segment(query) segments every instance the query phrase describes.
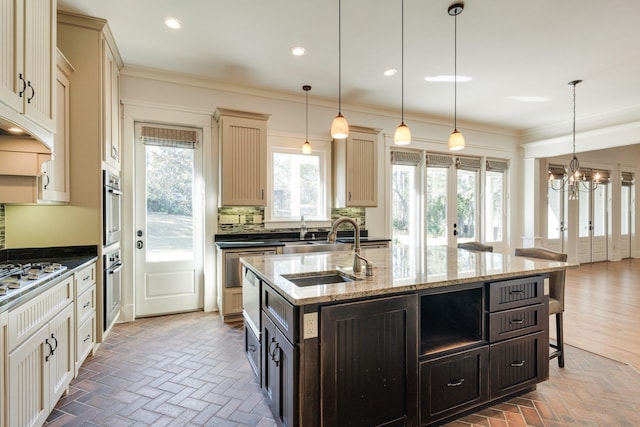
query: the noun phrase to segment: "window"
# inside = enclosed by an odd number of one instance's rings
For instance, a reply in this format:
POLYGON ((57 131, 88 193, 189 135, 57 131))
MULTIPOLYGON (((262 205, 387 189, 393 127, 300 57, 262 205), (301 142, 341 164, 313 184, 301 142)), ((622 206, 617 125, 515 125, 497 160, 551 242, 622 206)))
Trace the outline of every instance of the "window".
POLYGON ((327 166, 325 160, 326 156, 324 151, 315 151, 310 154, 301 154, 299 147, 297 149, 272 146, 271 151, 271 201, 267 219, 271 221, 299 221, 303 215, 306 221, 323 220, 329 219, 327 197, 329 186, 327 182, 327 166))
POLYGON ((505 161, 499 160, 486 160, 485 190, 485 225, 485 242, 500 242, 504 241, 505 221, 505 173, 509 164, 505 161))

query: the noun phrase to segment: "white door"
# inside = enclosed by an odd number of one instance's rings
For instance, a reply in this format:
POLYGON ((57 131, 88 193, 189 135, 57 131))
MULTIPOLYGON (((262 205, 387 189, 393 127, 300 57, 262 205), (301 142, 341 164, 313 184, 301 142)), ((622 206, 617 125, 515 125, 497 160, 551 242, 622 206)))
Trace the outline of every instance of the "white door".
POLYGON ((562 179, 555 179, 548 182, 547 203, 547 225, 546 248, 562 253, 566 252, 567 236, 567 193, 562 186, 562 179))
POLYGON ((202 157, 201 130, 153 124, 135 123, 135 186, 136 190, 135 203, 136 244, 135 261, 135 311, 137 317, 197 310, 203 308, 203 246, 202 157))
POLYGON ((579 219, 578 242, 578 259, 580 263, 587 263, 607 260, 607 237, 608 239, 607 205, 608 185, 602 184, 598 184, 594 190, 590 191, 581 191, 579 194, 579 219))

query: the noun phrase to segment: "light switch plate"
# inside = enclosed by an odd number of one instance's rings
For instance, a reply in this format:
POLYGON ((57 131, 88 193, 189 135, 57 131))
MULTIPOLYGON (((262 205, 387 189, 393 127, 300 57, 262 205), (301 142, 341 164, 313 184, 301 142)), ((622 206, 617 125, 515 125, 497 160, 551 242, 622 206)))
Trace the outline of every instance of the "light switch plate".
POLYGON ((318 335, 318 312, 313 312, 311 313, 305 313, 303 317, 304 328, 303 329, 303 339, 316 338, 318 335))

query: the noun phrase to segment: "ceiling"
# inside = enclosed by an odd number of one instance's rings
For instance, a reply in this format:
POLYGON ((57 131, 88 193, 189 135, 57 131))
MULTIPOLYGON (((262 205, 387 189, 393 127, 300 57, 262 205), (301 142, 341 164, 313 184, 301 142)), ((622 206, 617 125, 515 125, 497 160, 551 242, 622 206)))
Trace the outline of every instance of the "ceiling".
MULTIPOLYGON (((547 0, 525 1, 501 0, 466 0, 464 11, 457 19, 458 74, 473 78, 470 82, 458 83, 458 126, 483 124, 523 134, 561 124, 566 133, 572 120, 572 88, 566 83, 580 78, 585 81, 576 87, 578 127, 610 125, 640 119, 640 24, 640 2, 616 0, 547 0), (509 97, 545 97, 547 102, 522 102, 509 97)), ((337 102, 338 96, 338 0, 134 0, 57 0, 60 9, 108 19, 125 66, 141 66, 202 76, 217 81, 302 94, 302 84, 313 85, 309 96, 337 102), (183 28, 173 31, 162 24, 165 16, 178 17, 183 28), (305 47, 306 55, 295 58, 289 50, 298 45, 305 47)), ((342 110, 366 105, 401 114, 401 73, 386 78, 382 73, 389 68, 401 69, 401 0, 342 0, 342 110)), ((411 127, 411 117, 427 116, 437 120, 453 120, 454 83, 428 82, 423 77, 454 74, 454 19, 446 12, 453 0, 404 0, 404 97, 406 122, 411 127)))

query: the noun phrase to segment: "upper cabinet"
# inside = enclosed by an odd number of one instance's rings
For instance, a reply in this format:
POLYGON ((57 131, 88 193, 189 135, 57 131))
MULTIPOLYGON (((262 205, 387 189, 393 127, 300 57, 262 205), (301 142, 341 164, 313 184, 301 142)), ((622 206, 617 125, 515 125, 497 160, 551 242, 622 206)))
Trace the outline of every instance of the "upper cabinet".
MULTIPOLYGON (((55 132, 54 111, 55 63, 56 41, 55 23, 56 19, 56 0, 0 0, 2 37, 0 44, 0 53, 3 63, 0 69, 0 101, 19 116, 23 116, 48 131, 55 132)), ((20 124, 30 128, 23 120, 20 124)))
POLYGON ((119 67, 114 55, 112 47, 106 37, 102 41, 103 64, 104 68, 103 72, 104 130, 104 139, 103 160, 115 169, 120 170, 121 163, 120 156, 120 117, 119 110, 120 106, 119 97, 119 67))
POLYGON ((267 197, 266 193, 267 177, 267 120, 271 116, 267 114, 251 113, 218 108, 215 112, 215 118, 219 124, 220 168, 220 206, 265 206, 267 197))
POLYGON ((56 109, 56 133, 52 150, 51 160, 43 163, 39 189, 39 201, 46 202, 68 203, 70 199, 69 131, 69 102, 70 92, 69 75, 74 70, 65 57, 58 51, 57 56, 57 73, 55 91, 56 109))
POLYGON ((334 208, 355 207, 377 207, 377 158, 379 129, 350 126, 349 136, 345 139, 334 140, 332 149, 333 155, 333 184, 334 208))

